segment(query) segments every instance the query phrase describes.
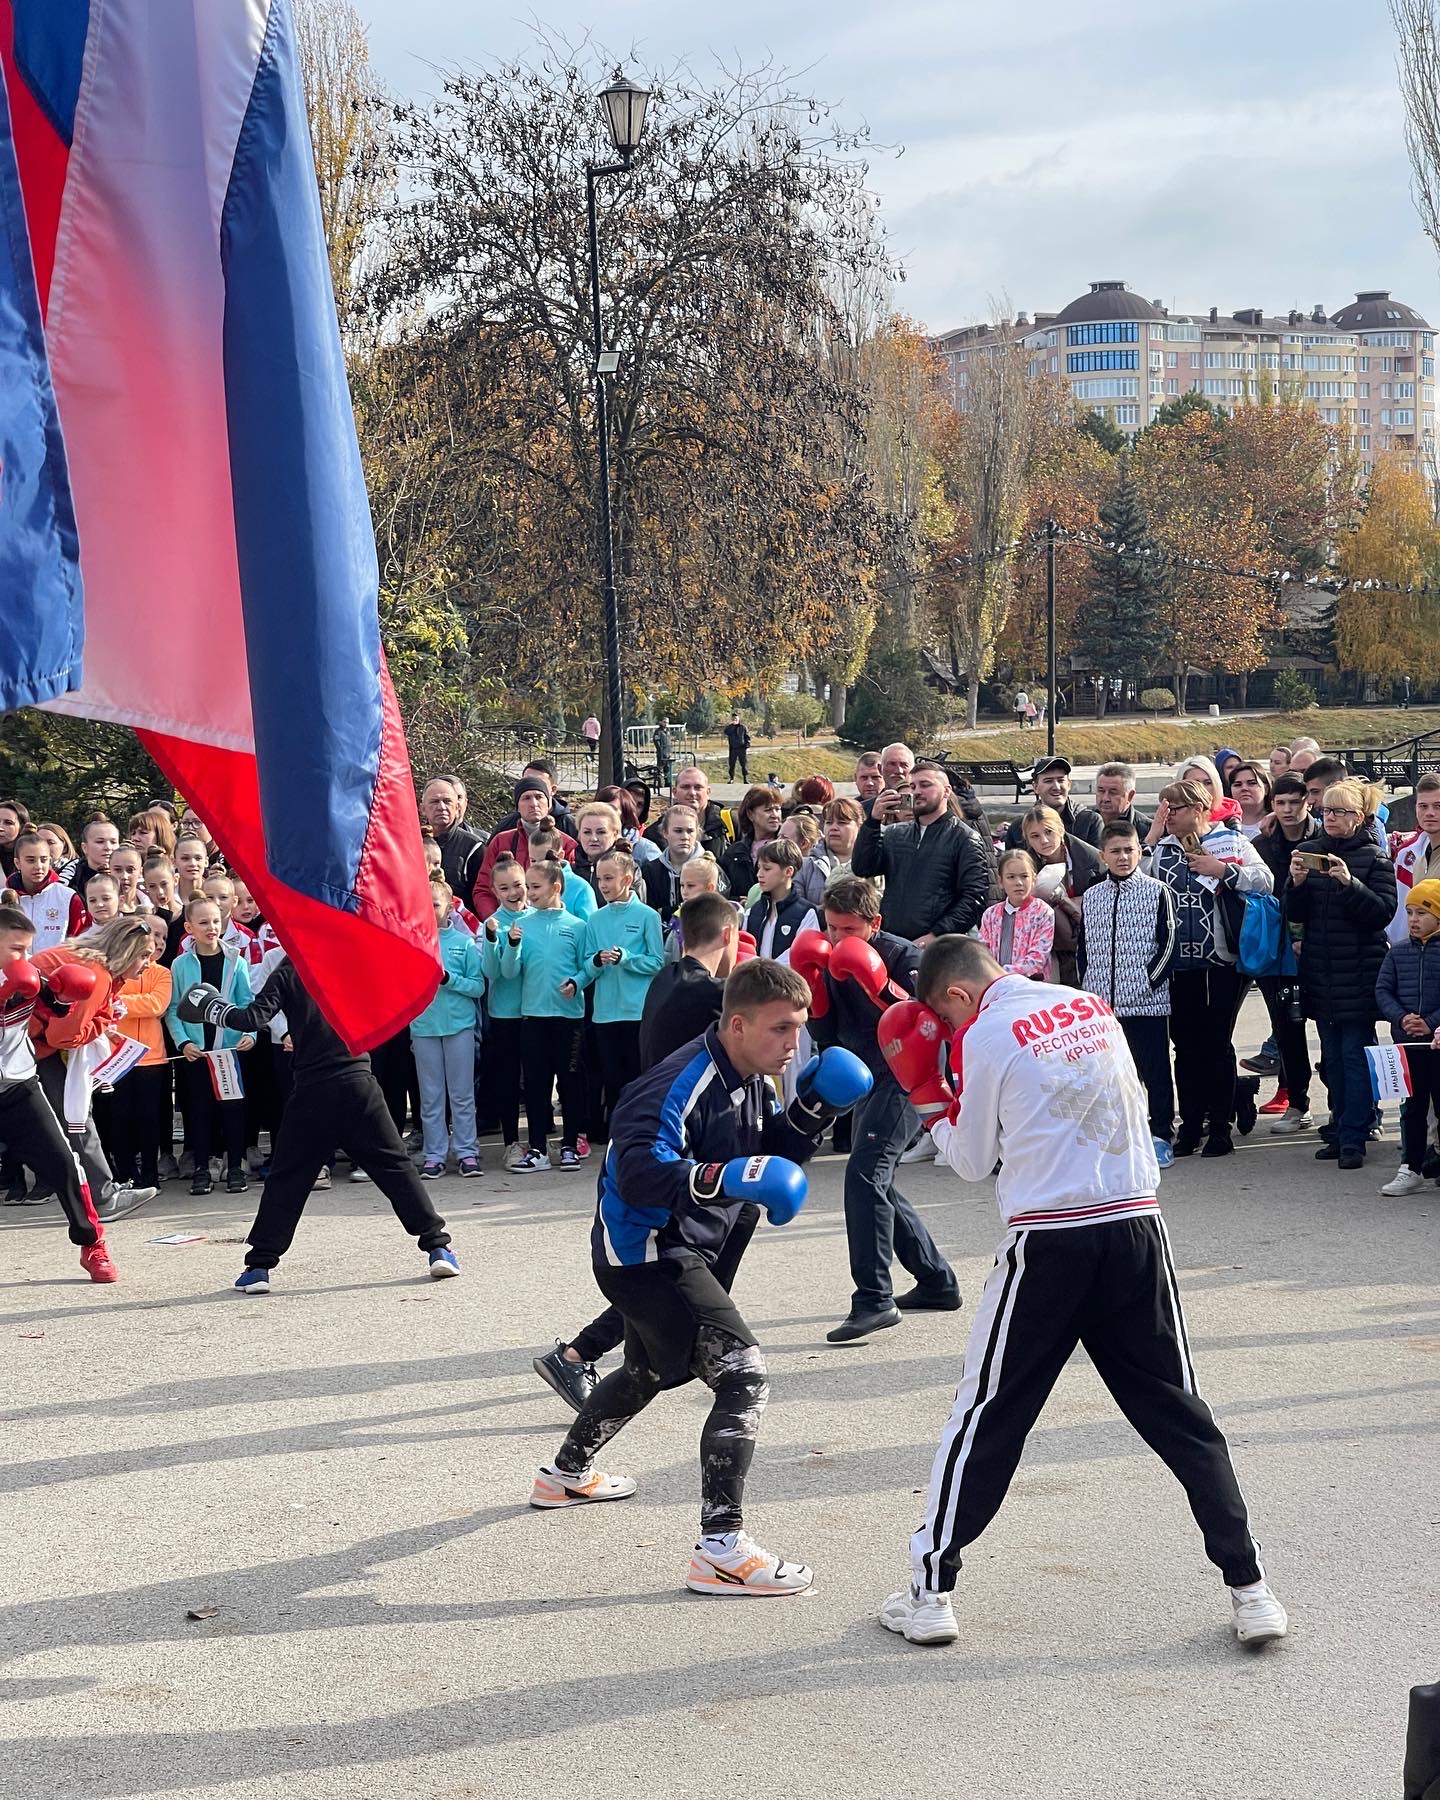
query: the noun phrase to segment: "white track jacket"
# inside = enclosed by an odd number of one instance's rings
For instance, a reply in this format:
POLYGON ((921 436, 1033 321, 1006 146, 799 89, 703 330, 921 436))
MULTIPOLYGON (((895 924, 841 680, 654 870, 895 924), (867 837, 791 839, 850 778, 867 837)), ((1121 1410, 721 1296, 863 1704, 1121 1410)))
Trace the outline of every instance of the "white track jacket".
POLYGON ((933 1133, 939 1154, 964 1180, 986 1180, 998 1161, 997 1202, 1007 1227, 1066 1228, 1156 1212, 1159 1171, 1149 1130, 1145 1097, 1120 1023, 1099 996, 1007 975, 992 983, 963 1042, 963 1089, 955 1123, 936 1124, 933 1133))

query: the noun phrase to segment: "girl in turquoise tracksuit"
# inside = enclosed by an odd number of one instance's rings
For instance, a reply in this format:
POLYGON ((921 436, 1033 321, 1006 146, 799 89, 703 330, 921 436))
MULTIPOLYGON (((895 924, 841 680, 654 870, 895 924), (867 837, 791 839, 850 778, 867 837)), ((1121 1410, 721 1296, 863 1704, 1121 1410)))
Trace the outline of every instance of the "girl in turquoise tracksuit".
POLYGON ((501 974, 519 973, 521 984, 521 1045, 529 1149, 516 1166, 523 1173, 551 1167, 546 1140, 552 1086, 558 1085, 563 1124, 560 1168, 578 1171, 582 1166, 577 1147, 585 1095, 581 1063, 584 1005, 580 992, 585 926, 561 905, 565 864, 546 859, 530 864, 524 875, 531 910, 519 920, 519 942, 506 930, 500 953, 501 974))
MULTIPOLYGON (((255 1040, 248 1034, 225 1027, 187 1023, 178 1014, 179 1001, 190 988, 202 982, 214 986, 230 1004, 243 1008, 252 999, 247 962, 223 942, 221 916, 217 903, 200 894, 188 900, 183 914, 191 936, 191 947, 177 956, 172 967, 172 1003, 164 1018, 173 1040, 184 1057, 187 1138, 194 1158, 191 1194, 202 1195, 212 1191, 210 1160, 212 1149, 223 1146, 227 1168, 227 1191, 240 1194, 248 1185, 245 1168, 245 1105, 243 1099, 220 1101, 214 1092, 206 1052, 230 1050, 249 1052, 255 1040)), ((241 1055, 242 1082, 246 1059, 241 1055)))
POLYGON ((482 1175, 478 1154, 475 1101, 475 1036, 480 999, 487 987, 479 949, 466 927, 456 922, 453 892, 444 881, 432 878, 431 887, 443 973, 440 988, 410 1028, 420 1092, 423 1143, 421 1179, 434 1180, 444 1176, 452 1141, 461 1177, 482 1175), (447 1096, 449 1105, 450 1133, 446 1126, 447 1096))
POLYGON ((519 942, 519 922, 528 914, 524 869, 513 856, 500 856, 492 867, 492 884, 498 904, 496 912, 484 923, 482 945, 482 964, 487 983, 488 1030, 484 1061, 502 1132, 506 1169, 516 1168, 525 1154, 518 1145, 522 1058, 521 1045, 522 979, 517 965, 509 974, 502 967, 502 954, 512 926, 519 942))
POLYGON ((664 963, 663 932, 659 914, 633 892, 634 862, 627 850, 610 850, 596 861, 596 881, 605 903, 585 923, 581 984, 594 988, 593 1034, 599 1059, 607 1122, 623 1087, 640 1072, 639 1023, 649 985, 664 963))

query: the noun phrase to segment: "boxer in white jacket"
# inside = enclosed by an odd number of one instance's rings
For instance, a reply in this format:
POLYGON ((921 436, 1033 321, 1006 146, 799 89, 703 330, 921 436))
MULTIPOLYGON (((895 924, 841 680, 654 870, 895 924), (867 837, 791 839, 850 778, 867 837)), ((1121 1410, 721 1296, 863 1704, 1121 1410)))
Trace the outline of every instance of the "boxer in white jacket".
POLYGON ((1082 1343, 1120 1409, 1183 1484, 1210 1557, 1231 1589, 1237 1635, 1247 1644, 1285 1635, 1286 1614, 1265 1580, 1226 1442, 1196 1387, 1170 1246, 1155 1197, 1159 1178, 1141 1085, 1120 1024, 1100 997, 1006 974, 978 941, 947 935, 926 948, 917 976, 918 999, 892 1006, 880 1019, 880 1048, 934 1138, 940 1158, 968 1181, 986 1180, 998 1161, 997 1201, 1007 1230, 975 1315, 955 1404, 934 1460, 926 1519, 911 1541, 912 1583, 884 1603, 881 1623, 915 1643, 946 1643, 959 1636, 951 1600, 964 1548, 984 1531, 1003 1500, 1032 1427, 1073 1349, 1082 1343), (953 1032, 948 1079, 939 1054, 953 1032))

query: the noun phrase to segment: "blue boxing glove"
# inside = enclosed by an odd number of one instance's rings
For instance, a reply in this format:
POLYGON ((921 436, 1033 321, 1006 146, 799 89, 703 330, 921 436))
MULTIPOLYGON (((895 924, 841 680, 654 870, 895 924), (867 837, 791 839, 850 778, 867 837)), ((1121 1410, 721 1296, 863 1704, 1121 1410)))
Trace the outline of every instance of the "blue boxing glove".
POLYGON ((798 1076, 796 1094, 787 1111, 787 1121, 803 1134, 818 1137, 834 1119, 850 1111, 869 1094, 873 1086, 873 1076, 860 1058, 842 1047, 833 1046, 810 1058, 798 1076))
POLYGON ((706 1204, 723 1194, 726 1198, 754 1203, 765 1208, 772 1224, 782 1225, 790 1222, 802 1207, 808 1192, 808 1180, 800 1167, 787 1159, 772 1155, 733 1158, 724 1163, 697 1164, 691 1175, 690 1190, 695 1199, 706 1204))

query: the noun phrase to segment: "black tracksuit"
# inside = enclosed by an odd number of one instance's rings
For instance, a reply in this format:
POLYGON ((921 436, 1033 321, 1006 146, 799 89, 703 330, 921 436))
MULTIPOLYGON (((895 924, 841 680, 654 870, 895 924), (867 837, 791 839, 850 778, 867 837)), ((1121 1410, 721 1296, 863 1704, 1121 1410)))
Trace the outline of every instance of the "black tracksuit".
POLYGON ((390 1202, 402 1225, 427 1253, 451 1241, 404 1147, 367 1056, 350 1054, 305 988, 292 962, 284 961, 248 1006, 232 1009, 224 1022, 229 1028, 255 1032, 283 1011, 293 1045, 293 1092, 272 1148, 271 1169, 249 1237, 246 1267, 273 1269, 289 1248, 315 1180, 340 1146, 367 1173, 390 1202))

